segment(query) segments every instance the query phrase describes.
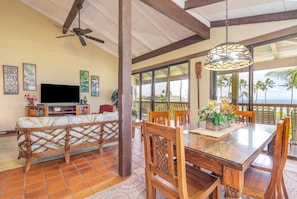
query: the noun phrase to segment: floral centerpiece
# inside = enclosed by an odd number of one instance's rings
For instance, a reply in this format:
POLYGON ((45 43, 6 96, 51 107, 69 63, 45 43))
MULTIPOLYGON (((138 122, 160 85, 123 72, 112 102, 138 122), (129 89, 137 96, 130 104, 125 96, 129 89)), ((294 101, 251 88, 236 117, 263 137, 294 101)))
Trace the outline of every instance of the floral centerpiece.
POLYGON ((30 95, 30 93, 26 93, 28 94, 25 94, 24 98, 26 99, 24 100, 28 102, 28 105, 33 106, 34 106, 34 102, 37 101, 37 97, 34 95, 30 95))
POLYGON ((235 112, 238 108, 234 105, 230 104, 228 100, 227 99, 223 99, 219 102, 214 100, 209 101, 207 105, 200 110, 199 111, 199 120, 202 121, 206 121, 206 128, 208 129, 215 130, 219 130, 227 127, 231 124, 230 123, 236 120, 237 116, 235 112))

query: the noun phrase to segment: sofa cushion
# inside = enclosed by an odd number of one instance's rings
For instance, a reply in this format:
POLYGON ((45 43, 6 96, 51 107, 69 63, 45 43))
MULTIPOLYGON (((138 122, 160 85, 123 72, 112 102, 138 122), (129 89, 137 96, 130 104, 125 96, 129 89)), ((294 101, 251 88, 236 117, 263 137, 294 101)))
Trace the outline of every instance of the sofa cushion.
POLYGON ((104 121, 104 114, 93 114, 94 116, 94 122, 100 122, 104 121))
POLYGON ((118 120, 118 111, 114 112, 104 112, 103 115, 103 121, 109 121, 118 120))
POLYGON ((17 125, 22 128, 32 128, 49 126, 53 126, 68 125, 68 117, 66 116, 61 116, 59 117, 22 117, 17 120, 17 125))
POLYGON ((68 123, 69 125, 73 124, 77 124, 88 123, 94 122, 95 118, 95 115, 91 114, 92 115, 80 115, 72 116, 68 116, 68 123))

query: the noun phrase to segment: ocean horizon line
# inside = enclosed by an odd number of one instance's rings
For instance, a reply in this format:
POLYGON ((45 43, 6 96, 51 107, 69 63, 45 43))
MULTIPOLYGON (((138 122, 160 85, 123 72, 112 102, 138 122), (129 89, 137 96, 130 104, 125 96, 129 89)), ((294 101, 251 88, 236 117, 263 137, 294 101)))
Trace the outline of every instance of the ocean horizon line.
MULTIPOLYGON (((254 99, 253 103, 260 104, 289 104, 287 105, 293 104, 297 104, 297 100, 293 100, 292 104, 290 99, 286 100, 288 99, 285 100, 271 99, 268 100, 267 98, 266 102, 264 99, 258 99, 257 101, 255 100, 254 99)), ((247 100, 242 100, 244 101, 238 100, 238 103, 246 103, 249 101, 247 100)))

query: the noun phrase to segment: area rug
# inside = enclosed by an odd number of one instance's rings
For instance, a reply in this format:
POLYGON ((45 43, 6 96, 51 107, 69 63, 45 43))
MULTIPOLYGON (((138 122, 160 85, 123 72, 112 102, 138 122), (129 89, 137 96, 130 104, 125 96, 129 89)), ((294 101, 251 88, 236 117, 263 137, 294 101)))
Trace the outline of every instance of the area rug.
POLYGON ((294 199, 295 198, 297 199, 297 173, 292 171, 286 171, 285 169, 284 174, 284 178, 287 189, 289 195, 289 199, 290 198, 294 199))
MULTIPOLYGON (((97 193, 87 198, 88 199, 146 199, 145 186, 145 176, 146 175, 142 174, 140 175, 134 176, 123 182, 119 183, 119 184, 107 189, 97 193)), ((289 198, 297 198, 297 174, 296 172, 288 171, 284 170, 284 176, 287 189, 289 196, 289 198)), ((165 198, 162 194, 158 193, 157 192, 156 198, 159 199, 165 199, 165 198)), ((221 199, 224 199, 224 194, 223 185, 222 188, 221 199)), ((251 199, 251 197, 246 196, 242 196, 242 199, 251 199)))
MULTIPOLYGON (((139 175, 133 176, 127 180, 116 185, 112 187, 97 193, 87 198, 88 199, 145 199, 146 197, 145 177, 144 173, 139 175)), ((165 199, 165 198, 161 193, 157 192, 156 197, 156 199, 165 199)))

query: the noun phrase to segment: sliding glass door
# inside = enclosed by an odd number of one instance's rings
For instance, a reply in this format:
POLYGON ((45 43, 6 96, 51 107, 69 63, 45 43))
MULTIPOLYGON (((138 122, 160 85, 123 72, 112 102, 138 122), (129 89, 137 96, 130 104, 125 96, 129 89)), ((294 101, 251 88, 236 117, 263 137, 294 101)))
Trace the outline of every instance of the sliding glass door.
POLYGON ((153 97, 152 95, 153 101, 153 107, 152 105, 154 111, 164 111, 169 109, 169 97, 168 99, 169 93, 168 74, 168 67, 160 69, 157 70, 154 70, 154 84, 152 85, 153 93, 153 97))
POLYGON ((189 66, 188 62, 182 62, 184 63, 179 63, 161 67, 147 71, 136 73, 132 75, 133 107, 138 114, 138 119, 147 119, 149 111, 162 111, 170 109, 173 114, 173 110, 180 109, 187 109, 189 102, 189 66))

